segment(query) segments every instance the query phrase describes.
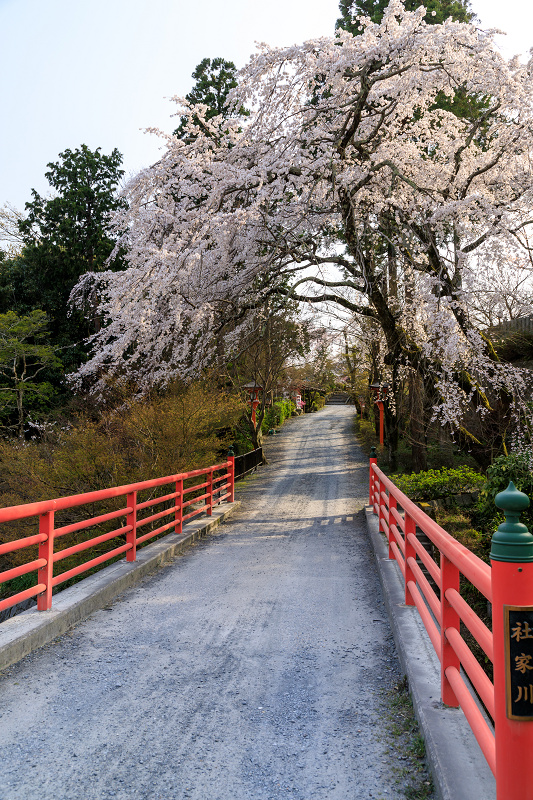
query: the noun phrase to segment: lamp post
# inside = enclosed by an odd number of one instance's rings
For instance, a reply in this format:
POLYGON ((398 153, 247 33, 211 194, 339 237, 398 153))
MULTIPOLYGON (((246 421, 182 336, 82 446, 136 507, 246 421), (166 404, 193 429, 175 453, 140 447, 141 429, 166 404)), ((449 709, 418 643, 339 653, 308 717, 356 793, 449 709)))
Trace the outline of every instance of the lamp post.
POLYGON ((263 391, 263 388, 254 381, 242 386, 250 393, 250 399, 252 410, 251 419, 255 428, 256 425, 256 410, 260 402, 259 397, 259 393, 263 391))
POLYGON ((380 420, 379 424, 380 430, 380 445, 383 446, 384 442, 384 402, 386 398, 389 387, 389 385, 377 382, 370 385, 371 391, 375 393, 376 397, 375 402, 379 409, 380 420))

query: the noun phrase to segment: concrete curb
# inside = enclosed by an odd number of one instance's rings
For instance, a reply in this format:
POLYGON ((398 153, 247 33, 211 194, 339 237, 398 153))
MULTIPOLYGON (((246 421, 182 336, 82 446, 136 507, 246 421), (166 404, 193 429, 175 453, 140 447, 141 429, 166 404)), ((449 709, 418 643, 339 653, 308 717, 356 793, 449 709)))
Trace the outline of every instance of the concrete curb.
POLYGON ((496 800, 495 780, 479 747, 462 711, 444 706, 440 700, 440 664, 416 608, 405 605, 403 579, 396 563, 388 559, 388 547, 384 535, 378 531, 378 521, 371 508, 367 506, 366 513, 368 529, 372 543, 384 596, 402 668, 407 676, 415 712, 424 737, 428 762, 434 781, 436 796, 441 800, 472 800, 477 797, 486 800, 496 800))
POLYGON ((137 584, 146 576, 155 571, 196 540, 209 534, 240 505, 239 501, 214 508, 212 517, 192 520, 186 524, 186 532, 180 535, 171 534, 139 550, 135 562, 118 561, 114 563, 54 596, 52 610, 40 612, 33 608, 3 622, 0 626, 0 670, 4 669, 68 630, 95 611, 103 607, 127 589, 137 584))

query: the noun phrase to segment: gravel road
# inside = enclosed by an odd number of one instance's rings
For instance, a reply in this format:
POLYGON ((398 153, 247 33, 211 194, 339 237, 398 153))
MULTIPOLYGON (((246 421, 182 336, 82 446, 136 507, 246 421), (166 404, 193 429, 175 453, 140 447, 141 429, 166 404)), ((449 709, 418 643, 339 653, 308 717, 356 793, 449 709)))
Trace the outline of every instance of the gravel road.
POLYGON ((149 579, 63 636, 5 671, 0 678, 0 800, 133 800, 356 800, 405 798, 397 754, 387 753, 387 689, 398 683, 400 672, 361 511, 367 498, 367 460, 352 440, 353 408, 329 405, 321 412, 292 420, 268 445, 271 462, 237 494, 243 506, 225 525, 149 579))

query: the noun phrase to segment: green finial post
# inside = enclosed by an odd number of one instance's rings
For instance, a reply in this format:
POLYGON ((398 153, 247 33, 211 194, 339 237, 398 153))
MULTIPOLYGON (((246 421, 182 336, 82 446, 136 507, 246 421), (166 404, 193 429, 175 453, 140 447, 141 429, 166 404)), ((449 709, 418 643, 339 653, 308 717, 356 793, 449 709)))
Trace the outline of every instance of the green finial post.
POLYGON ((495 502, 496 506, 503 510, 506 521, 500 525, 493 536, 490 556, 491 560, 509 562, 533 562, 533 536, 524 524, 519 522, 520 513, 529 507, 530 503, 529 498, 523 493, 517 490, 513 482, 510 482, 506 490, 496 495, 495 502))
POLYGON ((376 447, 372 445, 370 453, 370 458, 377 458, 376 447))
POLYGON ((227 457, 234 457, 235 455, 233 448, 233 446, 230 446, 228 450, 227 457))

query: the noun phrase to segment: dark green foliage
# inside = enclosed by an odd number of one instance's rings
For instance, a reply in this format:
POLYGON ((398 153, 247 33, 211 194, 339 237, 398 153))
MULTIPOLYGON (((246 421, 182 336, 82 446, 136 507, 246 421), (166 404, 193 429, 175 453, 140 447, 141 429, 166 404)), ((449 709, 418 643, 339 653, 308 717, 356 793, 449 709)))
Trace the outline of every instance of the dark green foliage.
POLYGON ((489 501, 493 503, 497 493, 507 488, 509 481, 513 481, 516 487, 533 499, 533 475, 530 456, 520 452, 511 452, 510 454, 497 457, 487 471, 487 480, 482 495, 489 501))
POLYGON ((402 474, 390 475, 390 478, 400 490, 412 500, 427 500, 443 498, 480 489, 485 483, 485 477, 466 465, 453 469, 430 470, 414 474, 402 474))
POLYGON ((99 147, 93 152, 85 144, 76 150, 67 150, 60 154, 58 162, 48 164, 49 171, 44 174, 56 194, 47 200, 32 189, 33 200, 26 204, 27 218, 18 223, 25 246, 20 255, 0 262, 0 312, 14 311, 22 316, 34 309, 43 309, 50 319, 50 332, 55 345, 63 348, 61 356, 67 370, 77 366, 84 357, 83 339, 95 330, 98 319, 86 319, 80 311, 69 311, 68 303, 71 290, 83 273, 123 267, 120 257, 111 264, 107 263, 115 244, 109 229, 109 216, 124 204, 116 195, 119 182, 124 173, 120 168, 122 157, 116 148, 110 155, 103 155, 99 147))
POLYGON ((12 311, 0 315, 0 420, 4 426, 16 429, 20 438, 24 438, 24 422, 29 409, 37 411, 47 408, 54 394, 53 386, 44 377, 44 370, 60 370, 62 365, 48 341, 49 335, 47 330, 48 322, 46 314, 40 310, 33 310, 28 315, 19 316, 12 311))
POLYGON ((493 343, 497 353, 500 358, 505 361, 514 362, 533 359, 533 334, 526 332, 511 331, 509 332, 495 332, 493 335, 493 343))
POLYGON ((107 225, 110 214, 122 205, 116 196, 117 185, 124 173, 120 168, 122 157, 117 148, 108 156, 101 153, 101 147, 92 152, 85 144, 73 152, 68 149, 59 155, 61 161, 47 164, 50 169, 44 174, 57 195, 49 200, 44 198, 32 189, 33 202, 26 203, 27 217, 18 224, 27 246, 43 243, 49 248, 63 249, 68 246, 70 260, 77 265, 79 273, 101 269, 113 248, 113 240, 108 236, 107 225))
MULTIPOLYGON (((404 5, 407 11, 413 11, 422 5, 426 6, 427 12, 424 18, 428 24, 440 24, 450 17, 459 22, 468 22, 473 20, 476 15, 469 9, 470 4, 469 0, 404 0, 404 5)), ((360 34, 358 21, 352 22, 352 18, 358 14, 362 14, 369 17, 375 23, 380 23, 389 0, 344 0, 340 0, 339 7, 342 16, 337 20, 336 27, 350 31, 353 35, 360 34)))
POLYGON ((266 410, 262 425, 262 429, 265 433, 282 425, 286 419, 290 418, 296 406, 289 400, 277 400, 271 407, 266 410))
MULTIPOLYGON (((506 489, 510 481, 514 483, 517 489, 525 493, 533 502, 533 475, 530 458, 526 453, 512 452, 507 455, 498 456, 487 470, 487 480, 481 492, 479 501, 473 511, 473 521, 476 526, 482 528, 486 534, 492 536, 497 527, 504 520, 503 513, 495 506, 495 498, 498 493, 506 489)), ((531 506, 520 515, 520 520, 533 532, 533 507, 531 506)))
MULTIPOLYGON (((207 121, 219 115, 227 118, 229 111, 226 104, 231 90, 237 87, 236 73, 237 69, 233 62, 218 57, 213 59, 205 58, 197 66, 191 76, 196 82, 192 90, 186 95, 186 99, 193 105, 204 104, 208 107, 206 114, 207 121)), ((182 116, 179 127, 173 133, 180 138, 184 138, 187 118, 182 116)), ((241 108, 239 114, 248 115, 247 111, 241 108)), ((199 119, 194 117, 195 124, 199 124, 199 119)))

